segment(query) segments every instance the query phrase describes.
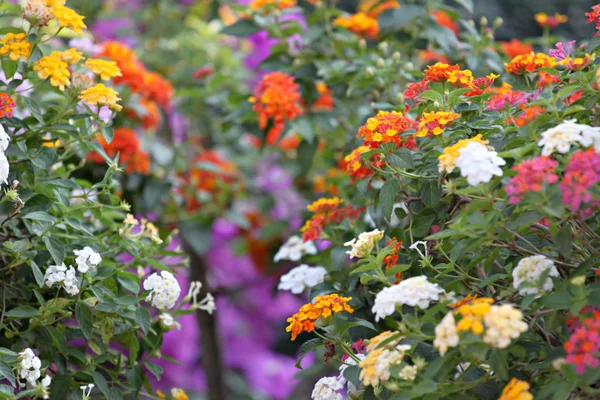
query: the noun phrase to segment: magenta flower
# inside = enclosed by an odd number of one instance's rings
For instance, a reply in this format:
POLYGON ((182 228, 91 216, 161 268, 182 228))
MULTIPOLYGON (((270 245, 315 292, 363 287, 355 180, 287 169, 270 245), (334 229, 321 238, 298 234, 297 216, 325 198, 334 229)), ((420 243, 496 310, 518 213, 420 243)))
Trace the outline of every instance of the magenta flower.
POLYGON ((519 107, 527 103, 533 96, 533 94, 520 91, 512 91, 512 90, 505 93, 498 93, 492 96, 488 101, 486 109, 496 111, 501 111, 508 107, 519 107))
POLYGON ((590 189, 600 182, 600 154, 596 153, 593 148, 588 150, 575 152, 570 159, 565 171, 564 178, 560 185, 561 190, 563 195, 562 200, 564 204, 571 207, 573 211, 578 211, 582 204, 589 203, 594 199, 590 189))
POLYGON ((519 202, 527 192, 540 192, 544 184, 551 184, 558 181, 558 177, 555 173, 555 169, 558 164, 557 162, 547 157, 539 157, 524 161, 511 169, 519 173, 510 179, 509 183, 505 188, 506 193, 510 196, 510 203, 514 204, 519 202))
POLYGON ((565 43, 559 42, 555 44, 556 49, 549 49, 549 55, 555 58, 560 61, 570 56, 576 42, 575 40, 570 41, 565 43))
POLYGON ((578 374, 583 374, 587 367, 594 369, 600 367, 600 312, 596 312, 593 316, 585 319, 582 327, 575 331, 564 345, 564 347, 567 353, 566 362, 575 366, 575 369, 578 374))

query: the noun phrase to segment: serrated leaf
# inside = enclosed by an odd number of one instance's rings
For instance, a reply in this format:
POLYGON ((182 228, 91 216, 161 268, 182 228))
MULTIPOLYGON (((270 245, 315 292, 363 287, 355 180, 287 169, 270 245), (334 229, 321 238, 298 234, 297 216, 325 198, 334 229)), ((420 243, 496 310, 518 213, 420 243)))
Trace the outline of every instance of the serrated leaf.
POLYGON ((41 109, 38 104, 36 100, 32 97, 23 96, 22 98, 25 103, 32 114, 40 123, 40 124, 44 125, 45 123, 41 109))
POLYGON ((117 281, 127 290, 136 294, 139 293, 140 287, 139 281, 139 277, 132 273, 122 271, 117 274, 117 281))
POLYGON ((151 362, 147 362, 144 364, 149 371, 156 377, 158 381, 160 381, 163 373, 163 371, 162 367, 158 365, 151 362))
POLYGON ((302 359, 309 353, 314 350, 321 346, 322 342, 323 341, 319 338, 314 338, 305 342, 301 345, 300 352, 300 356, 296 364, 295 363, 296 368, 301 369, 302 369, 301 364, 302 359))
POLYGON ((437 181, 432 180, 428 180, 423 182, 420 194, 423 201, 426 206, 432 207, 436 205, 440 200, 442 193, 441 187, 437 181))
POLYGON ((560 254, 567 259, 570 257, 572 250, 572 237, 570 225, 566 224, 562 227, 561 227, 553 238, 554 242, 559 253, 560 254))
POLYGON ((93 327, 93 316, 91 311, 87 305, 82 302, 78 302, 75 309, 76 319, 78 323, 85 338, 89 341, 92 337, 93 327))

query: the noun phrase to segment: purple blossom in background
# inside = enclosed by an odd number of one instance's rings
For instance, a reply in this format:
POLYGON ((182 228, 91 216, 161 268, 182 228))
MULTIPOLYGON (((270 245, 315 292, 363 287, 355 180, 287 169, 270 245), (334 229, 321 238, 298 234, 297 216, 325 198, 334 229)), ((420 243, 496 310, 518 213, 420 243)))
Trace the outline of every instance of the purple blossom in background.
POLYGON ((168 124, 170 129, 172 133, 172 137, 175 142, 179 144, 183 142, 186 138, 190 127, 190 123, 188 118, 174 109, 168 113, 168 124))
POLYGON ((122 34, 127 31, 136 30, 132 20, 128 17, 119 18, 102 20, 98 20, 92 25, 91 29, 96 39, 100 42, 111 40, 118 40, 131 47, 135 47, 137 43, 137 39, 132 36, 122 34))
POLYGON ((555 44, 556 49, 549 49, 549 55, 555 58, 560 61, 570 56, 576 42, 577 41, 573 40, 565 43, 559 42, 555 44))

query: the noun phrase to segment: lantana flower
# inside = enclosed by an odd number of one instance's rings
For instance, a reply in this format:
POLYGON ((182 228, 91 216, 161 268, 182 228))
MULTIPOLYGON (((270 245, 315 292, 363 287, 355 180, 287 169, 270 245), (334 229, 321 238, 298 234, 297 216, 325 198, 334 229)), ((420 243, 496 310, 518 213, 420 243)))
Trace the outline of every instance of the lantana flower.
POLYGON ((327 274, 327 270, 320 266, 313 267, 304 264, 294 268, 280 278, 280 282, 278 286, 278 290, 288 290, 295 294, 302 294, 304 291, 324 282, 325 277, 327 274))

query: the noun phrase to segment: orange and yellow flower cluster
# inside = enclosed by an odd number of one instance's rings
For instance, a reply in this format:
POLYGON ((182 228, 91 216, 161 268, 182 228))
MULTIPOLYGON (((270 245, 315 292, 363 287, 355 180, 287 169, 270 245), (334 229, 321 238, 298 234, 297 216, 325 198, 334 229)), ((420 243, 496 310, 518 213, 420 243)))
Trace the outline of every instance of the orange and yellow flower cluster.
POLYGON ((86 89, 81 92, 79 99, 87 103, 92 105, 103 106, 107 106, 111 109, 117 111, 121 111, 123 107, 117 103, 122 99, 118 95, 118 93, 114 89, 107 87, 103 84, 100 83, 96 85, 86 89))
POLYGON ((417 127, 416 121, 409 118, 400 112, 394 111, 390 112, 384 111, 380 111, 377 115, 368 119, 365 125, 359 128, 358 137, 362 138, 364 142, 364 146, 368 146, 372 148, 376 148, 385 143, 392 143, 398 147, 416 148, 414 139, 410 138, 404 138, 400 135, 406 131, 417 127))
POLYGON ((334 313, 345 312, 351 313, 355 310, 347 303, 353 298, 349 297, 342 297, 335 293, 327 295, 315 297, 312 303, 304 304, 297 313, 286 320, 290 325, 286 328, 286 332, 291 332, 291 340, 294 341, 301 332, 312 332, 315 328, 315 321, 321 317, 326 318, 330 316, 334 313))
POLYGON ((13 99, 6 94, 7 93, 2 92, 1 94, 0 92, 0 118, 2 118, 6 117, 11 118, 13 115, 13 111, 15 107, 15 103, 13 99))
POLYGON ((301 95, 299 91, 299 86, 294 82, 294 78, 286 73, 278 72, 274 72, 264 76, 254 90, 253 95, 249 100, 253 105, 253 109, 258 115, 259 128, 264 129, 267 127, 269 120, 273 120, 273 127, 267 134, 267 144, 275 144, 283 131, 284 127, 286 121, 292 120, 302 115, 303 111, 301 104, 301 95))
POLYGON ((8 54, 10 59, 14 61, 18 61, 22 58, 28 58, 30 54, 33 45, 29 43, 24 33, 20 33, 16 34, 12 33, 9 33, 4 36, 0 42, 0 54, 4 55, 8 54))
POLYGON ((400 4, 395 0, 388 0, 384 1, 378 0, 364 0, 359 3, 358 11, 363 13, 373 18, 377 19, 380 14, 384 11, 390 9, 399 8, 400 4))
POLYGON ((534 15, 535 20, 541 27, 554 29, 560 25, 566 23, 568 20, 568 16, 558 13, 553 14, 555 15, 548 15, 545 13, 541 12, 534 15))
POLYGON ((332 111, 334 107, 335 102, 332 93, 333 95, 332 89, 328 88, 326 84, 322 82, 318 82, 316 85, 316 89, 319 96, 316 100, 311 107, 313 111, 332 111))
POLYGON ((307 221, 301 229, 303 241, 316 240, 321 237, 324 227, 330 224, 334 224, 341 223, 344 219, 357 220, 366 208, 358 208, 351 205, 341 206, 343 199, 335 198, 322 198, 314 202, 306 208, 315 214, 307 221))
POLYGON ((488 140, 483 140, 481 133, 472 138, 459 140, 456 144, 446 147, 443 152, 438 158, 438 169, 440 173, 444 172, 448 173, 452 173, 456 167, 456 161, 460 154, 460 149, 465 148, 469 143, 474 142, 480 143, 484 145, 488 144, 488 140))
POLYGON ((359 179, 363 179, 373 174, 372 170, 365 165, 365 161, 363 160, 361 155, 367 151, 372 150, 367 146, 359 146, 351 152, 351 153, 344 157, 345 170, 350 177, 354 180, 359 179))
POLYGON ((54 51, 50 55, 43 57, 34 64, 33 70, 38 72, 38 76, 42 79, 49 79, 52 86, 58 87, 60 91, 64 91, 66 86, 70 85, 69 78, 71 74, 69 70, 69 66, 78 63, 83 58, 81 53, 72 48, 62 52, 54 51))
POLYGON ((249 8, 253 10, 260 10, 267 6, 271 6, 280 10, 291 8, 296 6, 297 2, 296 0, 255 0, 250 3, 249 8))
POLYGON ((424 80, 431 82, 446 82, 449 78, 452 73, 461 69, 458 65, 451 65, 440 62, 437 63, 429 66, 424 72, 424 80))
POLYGON ((336 25, 346 29, 364 38, 373 39, 377 37, 379 33, 379 27, 377 19, 362 12, 358 12, 349 16, 339 16, 332 22, 336 25))
POLYGON ((498 400, 533 400, 534 398, 533 394, 529 392, 530 386, 527 382, 519 380, 516 378, 512 378, 508 384, 504 388, 498 400))
POLYGON ((550 68, 557 65, 557 60, 553 57, 551 57, 543 53, 538 53, 533 52, 523 55, 519 55, 514 58, 508 63, 505 64, 506 71, 513 74, 518 75, 530 72, 535 72, 542 68, 550 68))
POLYGON ((421 119, 419 123, 418 131, 416 134, 417 137, 424 137, 431 134, 436 135, 436 136, 441 134, 446 126, 453 122, 456 119, 460 118, 459 114, 453 112, 441 111, 436 111, 434 112, 424 112, 421 119))
MULTIPOLYGON (((148 153, 141 149, 140 142, 134 131, 127 128, 116 128, 114 131, 114 137, 110 144, 107 143, 103 135, 98 135, 97 140, 103 148, 106 153, 110 158, 115 157, 119 152, 119 162, 124 165, 126 173, 132 173, 136 172, 145 175, 150 174, 150 161, 148 153)), ((104 159, 100 154, 92 152, 88 157, 93 161, 97 163, 104 163, 104 159)))

